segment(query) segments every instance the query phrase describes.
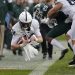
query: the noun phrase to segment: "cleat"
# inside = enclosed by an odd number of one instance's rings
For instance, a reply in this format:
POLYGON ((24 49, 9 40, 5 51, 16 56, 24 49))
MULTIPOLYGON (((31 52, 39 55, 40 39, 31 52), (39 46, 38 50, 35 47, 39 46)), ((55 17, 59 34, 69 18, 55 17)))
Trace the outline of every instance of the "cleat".
POLYGON ((68 51, 68 49, 66 49, 61 52, 61 56, 60 56, 59 60, 63 59, 63 58, 68 51))
POLYGON ((12 51, 14 55, 16 55, 16 51, 12 51))
POLYGON ((1 58, 6 56, 4 56, 4 55, 0 55, 1 58))
POLYGON ((49 60, 52 60, 52 57, 48 57, 49 60))
POLYGON ((69 67, 75 67, 75 56, 74 54, 73 61, 72 59, 69 63, 69 67))
POLYGON ((47 54, 43 54, 43 59, 46 59, 47 54))
POLYGON ((20 48, 18 51, 18 55, 21 56, 23 56, 22 50, 20 48))
POLYGON ((75 60, 71 60, 73 61, 69 62, 69 67, 75 67, 75 60))

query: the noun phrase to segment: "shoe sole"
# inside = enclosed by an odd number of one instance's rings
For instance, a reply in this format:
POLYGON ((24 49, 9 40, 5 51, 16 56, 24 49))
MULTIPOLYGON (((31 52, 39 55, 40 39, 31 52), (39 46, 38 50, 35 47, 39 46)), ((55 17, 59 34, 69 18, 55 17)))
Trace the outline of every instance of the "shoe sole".
POLYGON ((69 65, 69 67, 75 67, 75 65, 69 65))

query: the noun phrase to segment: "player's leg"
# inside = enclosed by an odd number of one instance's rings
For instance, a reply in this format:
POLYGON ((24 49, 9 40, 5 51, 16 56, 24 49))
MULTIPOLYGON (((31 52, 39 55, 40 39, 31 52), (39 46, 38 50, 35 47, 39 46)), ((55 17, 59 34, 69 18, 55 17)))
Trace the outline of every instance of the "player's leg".
POLYGON ((51 59, 52 59, 53 49, 53 44, 52 46, 49 42, 48 44, 48 58, 51 59))
POLYGON ((65 53, 67 53, 68 50, 58 41, 53 38, 57 38, 55 37, 59 36, 67 32, 70 27, 67 25, 66 25, 63 23, 62 25, 58 25, 56 26, 50 31, 49 32, 47 35, 46 39, 53 45, 58 47, 61 48, 62 52, 61 53, 61 57, 58 59, 62 59, 64 57, 65 53))
MULTIPOLYGON (((43 42, 41 44, 42 45, 42 53, 43 53, 43 58, 46 58, 46 55, 47 55, 48 51, 49 50, 49 53, 51 51, 51 53, 52 53, 52 45, 51 44, 49 44, 50 46, 48 46, 48 43, 45 38, 47 33, 48 33, 51 29, 47 26, 48 25, 43 23, 40 25, 40 30, 43 38, 43 42), (50 49, 50 50, 49 50, 50 49)), ((49 54, 52 55, 52 54, 49 54)))
POLYGON ((75 66, 75 17, 74 15, 71 28, 68 32, 72 33, 68 35, 71 37, 72 41, 72 47, 74 55, 73 59, 69 64, 69 66, 75 66))
POLYGON ((72 40, 70 36, 68 35, 71 35, 71 30, 69 30, 66 35, 68 44, 68 46, 71 50, 72 52, 73 50, 73 46, 72 48, 73 44, 72 46, 72 40))
POLYGON ((47 55, 47 51, 46 40, 44 38, 42 44, 41 42, 42 49, 43 59, 45 59, 47 55))

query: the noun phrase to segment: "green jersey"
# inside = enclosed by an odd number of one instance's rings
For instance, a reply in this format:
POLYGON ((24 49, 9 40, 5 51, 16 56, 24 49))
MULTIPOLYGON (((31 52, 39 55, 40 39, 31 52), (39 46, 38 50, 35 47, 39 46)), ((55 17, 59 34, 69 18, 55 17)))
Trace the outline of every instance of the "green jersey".
POLYGON ((37 4, 34 8, 34 10, 33 17, 35 17, 38 21, 39 19, 39 21, 45 17, 47 17, 47 15, 48 11, 52 8, 52 4, 48 5, 50 4, 41 3, 37 4))

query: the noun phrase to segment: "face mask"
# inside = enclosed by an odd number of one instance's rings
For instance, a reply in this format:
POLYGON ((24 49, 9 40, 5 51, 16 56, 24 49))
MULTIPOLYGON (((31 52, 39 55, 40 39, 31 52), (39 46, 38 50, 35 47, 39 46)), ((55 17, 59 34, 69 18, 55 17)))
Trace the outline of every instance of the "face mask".
POLYGON ((31 23, 27 23, 19 22, 21 26, 22 29, 25 30, 30 31, 30 29, 31 23))

